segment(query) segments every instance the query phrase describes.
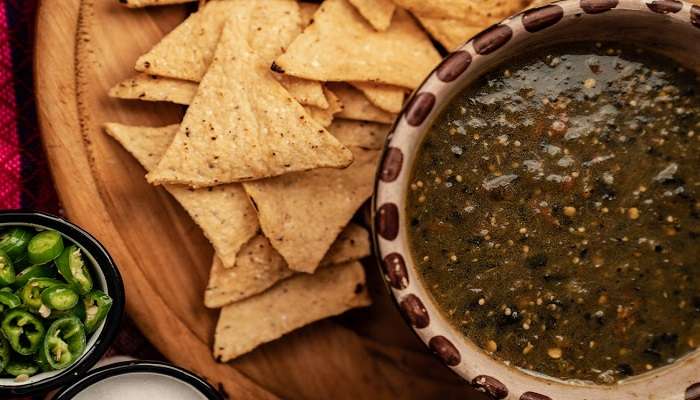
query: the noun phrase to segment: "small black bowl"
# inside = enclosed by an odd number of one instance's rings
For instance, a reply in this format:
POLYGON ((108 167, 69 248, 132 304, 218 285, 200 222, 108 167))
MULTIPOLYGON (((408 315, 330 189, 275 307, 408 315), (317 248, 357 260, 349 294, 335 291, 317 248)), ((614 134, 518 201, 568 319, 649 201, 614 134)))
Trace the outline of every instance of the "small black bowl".
POLYGON ((108 349, 115 338, 122 320, 125 303, 125 296, 122 278, 112 258, 103 246, 91 235, 79 227, 59 217, 41 212, 7 211, 0 211, 0 229, 11 226, 24 226, 36 228, 56 230, 81 248, 91 272, 95 286, 106 292, 113 300, 112 306, 102 325, 92 336, 88 341, 88 346, 85 352, 78 361, 63 370, 41 373, 31 377, 27 381, 20 383, 15 382, 13 378, 0 378, 0 398, 23 395, 39 394, 54 388, 68 384, 82 376, 95 365, 108 349))
POLYGON ((91 386, 104 380, 117 376, 134 373, 139 374, 155 374, 164 375, 175 379, 185 383, 209 400, 223 400, 223 398, 214 388, 203 379, 196 375, 188 371, 165 363, 154 361, 127 361, 108 365, 98 368, 90 372, 79 380, 65 387, 56 394, 52 400, 68 400, 73 398, 91 386))

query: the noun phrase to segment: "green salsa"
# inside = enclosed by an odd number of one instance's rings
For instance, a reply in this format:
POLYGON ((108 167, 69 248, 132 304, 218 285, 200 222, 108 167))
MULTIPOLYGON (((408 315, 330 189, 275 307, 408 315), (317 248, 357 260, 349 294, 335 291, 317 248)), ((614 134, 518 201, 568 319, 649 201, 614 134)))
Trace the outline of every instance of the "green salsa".
POLYGON ((454 97, 436 121, 418 151, 408 196, 407 219, 413 256, 426 286, 454 326, 488 353, 510 365, 559 378, 608 384, 673 362, 700 346, 700 81, 697 75, 668 58, 632 46, 583 42, 546 48, 516 59, 505 67, 486 75, 454 97))

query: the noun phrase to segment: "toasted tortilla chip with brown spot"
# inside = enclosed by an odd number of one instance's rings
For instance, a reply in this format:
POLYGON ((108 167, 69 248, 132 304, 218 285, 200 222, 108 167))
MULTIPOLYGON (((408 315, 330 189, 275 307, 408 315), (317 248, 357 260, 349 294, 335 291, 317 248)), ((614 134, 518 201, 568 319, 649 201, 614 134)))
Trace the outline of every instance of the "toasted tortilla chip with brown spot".
POLYGON ((433 0, 429 1, 421 0, 393 0, 396 4, 409 10, 414 14, 426 17, 458 19, 467 19, 471 17, 478 19, 500 15, 502 19, 526 7, 533 0, 433 0))
POLYGON ((347 119, 378 122, 388 124, 393 123, 396 115, 387 112, 373 105, 362 92, 347 84, 343 83, 328 83, 328 87, 340 100, 343 105, 343 110, 337 114, 337 117, 347 119))
POLYGON ((255 296, 227 306, 222 309, 216 329, 214 344, 214 356, 220 361, 229 361, 256 348, 260 345, 279 338, 285 334, 321 319, 340 314, 352 308, 370 305, 371 300, 365 287, 365 275, 362 266, 358 261, 325 268, 312 275, 300 274, 281 282, 267 291, 255 296))
POLYGON ((382 150, 386 137, 391 128, 391 125, 371 122, 358 121, 342 119, 335 119, 329 130, 339 141, 349 147, 360 147, 371 150, 382 150))
POLYGON ((350 2, 369 23, 378 31, 385 31, 390 25, 396 6, 392 0, 349 0, 350 2))
POLYGON ((162 101, 185 105, 189 105, 197 90, 198 84, 194 82, 144 74, 138 74, 137 76, 124 80, 110 89, 109 94, 110 97, 125 99, 135 99, 149 101, 162 101))
POLYGON ((302 22, 302 29, 303 29, 310 25, 313 21, 314 15, 319 8, 319 4, 313 3, 308 3, 302 2, 299 3, 302 22))
POLYGON ((309 106, 305 107, 313 119, 323 126, 327 128, 331 125, 336 114, 342 111, 343 106, 339 98, 332 92, 324 87, 324 93, 329 103, 329 108, 323 109, 317 107, 309 106))
POLYGON ((157 167, 147 175, 149 182, 157 184, 182 184, 194 187, 214 186, 220 184, 265 178, 292 172, 324 167, 344 167, 352 163, 352 153, 310 117, 299 103, 294 100, 272 75, 267 65, 253 53, 233 19, 224 29, 214 60, 202 81, 196 96, 188 109, 177 135, 157 167))
POLYGON ((350 84, 363 93, 371 103, 385 111, 395 114, 399 113, 403 106, 404 98, 406 94, 406 89, 400 87, 388 85, 378 84, 370 82, 350 82, 350 84))
MULTIPOLYGON (((240 184, 220 185, 213 188, 193 190, 186 187, 166 184, 165 189, 169 191, 202 229, 205 235, 212 244, 225 266, 229 268, 235 265, 236 256, 242 246, 257 233, 259 226, 256 213, 252 207, 246 193, 240 184)), ((156 128, 129 126, 113 123, 107 123, 104 130, 119 142, 148 170, 154 169, 172 141, 178 129, 177 125, 156 128)))
POLYGON ((426 17, 416 15, 419 21, 435 40, 441 44, 449 51, 454 51, 465 42, 480 32, 492 23, 498 22, 498 19, 490 19, 475 23, 458 19, 435 17, 426 17))
MULTIPOLYGON (((150 51, 138 59, 135 69, 154 75, 198 82, 202 79, 211 63, 224 23, 232 16, 241 30, 247 32, 246 37, 251 47, 265 63, 269 64, 286 49, 293 39, 301 33, 302 23, 299 6, 294 0, 267 0, 263 1, 227 0, 209 2, 198 12, 192 14, 181 24, 166 36, 150 51)), ((328 103, 324 96, 321 83, 292 77, 280 77, 281 82, 294 98, 303 104, 327 109, 328 103)))
MULTIPOLYGON (((217 308, 252 296, 297 273, 289 268, 282 257, 272 246, 266 236, 260 235, 253 238, 241 248, 234 268, 224 269, 223 265, 219 258, 215 256, 204 298, 204 305, 210 308, 217 308)), ((370 254, 370 244, 367 230, 356 224, 349 224, 333 244, 321 262, 321 267, 338 264, 360 259, 370 254)))
POLYGON ((378 32, 368 24, 346 0, 326 0, 314 16, 314 23, 307 27, 288 48, 287 52, 278 57, 273 67, 280 72, 307 79, 322 81, 368 81, 388 84, 410 88, 415 88, 440 61, 440 56, 425 33, 405 11, 400 9, 396 11, 391 25, 386 31, 378 32))
POLYGON ((139 8, 151 6, 155 6, 168 5, 188 3, 198 1, 196 0, 119 0, 121 3, 130 8, 139 8))
POLYGON ((287 262, 290 269, 309 273, 315 271, 334 240, 350 220, 356 211, 372 193, 374 176, 379 152, 356 148, 352 148, 356 160, 346 169, 320 169, 299 173, 289 174, 275 178, 244 183, 244 188, 255 203, 263 232, 275 248, 287 262))

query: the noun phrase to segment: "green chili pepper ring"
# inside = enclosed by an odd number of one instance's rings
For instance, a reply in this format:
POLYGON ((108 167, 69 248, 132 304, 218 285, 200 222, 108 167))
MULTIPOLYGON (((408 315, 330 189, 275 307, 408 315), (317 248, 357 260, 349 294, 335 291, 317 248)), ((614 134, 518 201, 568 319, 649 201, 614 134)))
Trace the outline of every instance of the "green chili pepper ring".
POLYGON ((32 235, 29 231, 21 228, 13 228, 0 235, 0 250, 4 251, 15 262, 22 261, 26 256, 27 247, 32 235))
POLYGON ((83 300, 84 304, 85 317, 84 321, 87 332, 92 334, 99 326, 106 317, 110 310, 113 302, 111 298, 101 291, 95 290, 88 294, 83 300))
POLYGON ((28 259, 33 264, 45 264, 55 259, 61 255, 64 247, 63 240, 61 234, 53 230, 49 230, 38 233, 30 240, 27 247, 28 259))
POLYGON ((21 355, 30 355, 35 353, 41 346, 45 331, 43 324, 38 318, 26 311, 22 310, 13 310, 7 313, 0 326, 0 328, 13 350, 21 355))
POLYGON ((77 246, 73 245, 64 249, 62 253, 56 260, 56 264, 60 273, 63 277, 79 294, 84 295, 90 292, 93 286, 93 282, 87 267, 83 260, 81 251, 77 246))
POLYGON ((77 360, 84 352, 86 347, 86 335, 83 325, 78 318, 72 316, 55 320, 49 328, 44 339, 42 350, 51 368, 56 369, 62 369, 67 367, 77 360))
POLYGON ((66 311, 76 306, 80 299, 77 293, 67 285, 63 284, 59 284, 46 288, 41 295, 41 302, 53 310, 66 311))

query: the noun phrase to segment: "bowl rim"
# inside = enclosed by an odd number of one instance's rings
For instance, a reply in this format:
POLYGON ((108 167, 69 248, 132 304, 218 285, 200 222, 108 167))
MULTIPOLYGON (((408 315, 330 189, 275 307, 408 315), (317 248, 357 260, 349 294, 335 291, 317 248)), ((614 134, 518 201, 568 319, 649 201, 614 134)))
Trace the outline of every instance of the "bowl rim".
POLYGON ((131 361, 124 361, 106 365, 91 371, 69 385, 63 388, 52 397, 52 400, 67 400, 71 399, 87 388, 96 383, 111 377, 133 373, 151 373, 165 375, 187 383, 203 395, 210 400, 222 400, 223 396, 210 384, 206 380, 192 372, 165 362, 144 360, 135 360, 131 361))
POLYGON ((4 386, 0 384, 0 395, 8 395, 17 396, 41 393, 69 383, 83 375, 99 361, 109 348, 116 337, 123 318, 125 305, 125 292, 122 278, 113 259, 101 243, 89 233, 71 222, 61 217, 40 211, 22 210, 0 210, 0 226, 15 224, 29 224, 56 230, 83 248, 95 259, 94 269, 103 275, 106 285, 106 289, 113 301, 112 308, 103 322, 97 338, 92 347, 86 349, 81 358, 74 364, 54 375, 38 381, 20 385, 4 386))
MULTIPOLYGON (((458 86, 477 58, 486 58, 506 44, 510 39, 540 32, 564 20, 574 20, 585 14, 587 18, 595 18, 599 15, 610 15, 614 18, 626 13, 635 13, 634 18, 666 18, 681 24, 689 31, 700 27, 700 6, 677 0, 560 0, 515 14, 487 28, 444 57, 442 61, 413 92, 388 134, 380 157, 371 204, 372 245, 379 269, 392 300, 411 329, 441 361, 474 387, 496 399, 516 398, 505 384, 492 376, 476 375, 478 360, 469 360, 474 353, 469 344, 470 339, 456 332, 432 297, 432 292, 425 288, 413 263, 411 250, 406 241, 404 209, 408 178, 413 166, 402 151, 419 143, 441 109, 438 104, 451 96, 446 88, 458 86), (459 346, 468 348, 466 353, 460 354, 459 346), (418 283, 409 282, 409 276, 418 283)), ((671 371, 686 370, 700 364, 700 348, 670 365, 622 380, 619 385, 603 385, 565 381, 509 366, 500 368, 506 383, 514 379, 518 397, 522 393, 521 399, 550 399, 544 395, 522 391, 524 386, 536 390, 572 393, 573 398, 616 395, 619 387, 628 396, 649 395, 651 389, 638 384, 647 382, 656 378, 666 382, 673 379, 671 371)), ((700 379, 691 378, 696 382, 666 392, 660 399, 677 398, 700 399, 700 379)), ((508 55, 514 52, 504 49, 506 56, 486 70, 491 70, 508 61, 508 55)), ((557 37, 555 32, 548 37, 557 37)))

